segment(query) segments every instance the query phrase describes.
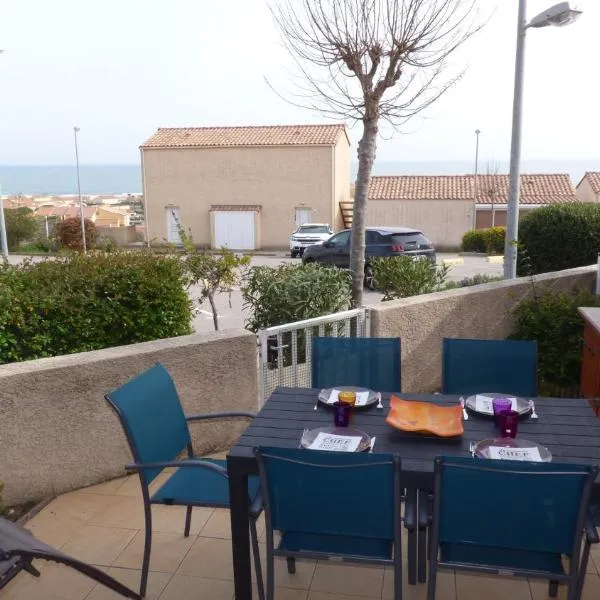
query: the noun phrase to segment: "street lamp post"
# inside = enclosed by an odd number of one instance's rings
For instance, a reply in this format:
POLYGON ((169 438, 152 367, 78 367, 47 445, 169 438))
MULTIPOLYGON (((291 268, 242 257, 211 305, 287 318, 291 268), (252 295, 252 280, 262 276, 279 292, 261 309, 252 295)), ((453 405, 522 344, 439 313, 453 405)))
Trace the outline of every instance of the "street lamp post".
POLYGON ((551 7, 538 15, 527 24, 526 19, 526 0, 519 0, 517 37, 513 108, 508 199, 504 259, 504 279, 512 279, 516 277, 518 227, 520 192, 520 166, 524 65, 525 44, 526 30, 530 28, 539 28, 549 26, 564 26, 574 22, 582 12, 571 8, 569 2, 561 2, 551 7))
POLYGON ((479 143, 479 137, 481 132, 478 128, 475 131, 476 138, 475 161, 474 175, 473 194, 472 217, 472 229, 475 230, 476 228, 476 208, 478 181, 478 165, 479 143))
MULTIPOLYGON (((2 253, 5 262, 8 262, 8 247, 6 226, 5 219, 4 206, 1 189, 0 190, 0 233, 2 253)), ((0 48, 0 55, 5 51, 0 48)))
POLYGON ((78 140, 77 135, 80 130, 81 129, 75 126, 74 129, 75 154, 76 160, 77 182, 80 212, 81 228, 82 232, 83 252, 85 253, 87 252, 87 248, 85 230, 85 223, 82 199, 80 181, 79 163, 78 148, 78 140))

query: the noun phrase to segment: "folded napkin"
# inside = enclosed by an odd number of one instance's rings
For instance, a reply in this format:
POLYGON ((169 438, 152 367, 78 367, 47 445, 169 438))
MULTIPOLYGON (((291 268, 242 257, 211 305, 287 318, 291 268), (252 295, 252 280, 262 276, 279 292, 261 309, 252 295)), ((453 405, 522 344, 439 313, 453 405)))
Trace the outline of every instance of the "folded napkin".
POLYGON ((489 458, 493 459, 504 460, 531 461, 532 462, 543 462, 538 447, 533 447, 513 448, 507 447, 491 446, 488 448, 489 458))
POLYGON ((355 452, 358 448, 362 439, 361 437, 355 436, 346 436, 320 432, 312 443, 307 447, 310 449, 317 450, 332 451, 355 452))

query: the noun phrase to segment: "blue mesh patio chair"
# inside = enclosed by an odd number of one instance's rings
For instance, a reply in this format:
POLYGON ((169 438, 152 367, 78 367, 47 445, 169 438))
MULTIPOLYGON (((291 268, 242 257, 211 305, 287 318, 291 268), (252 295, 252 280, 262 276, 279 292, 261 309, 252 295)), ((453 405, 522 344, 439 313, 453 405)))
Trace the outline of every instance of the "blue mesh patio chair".
POLYGON ((435 599, 437 570, 441 568, 501 575, 544 579, 550 582, 549 596, 556 597, 559 583, 567 583, 567 600, 575 600, 580 597, 590 552, 590 543, 598 543, 598 535, 587 515, 592 485, 598 473, 598 468, 567 464, 521 462, 451 457, 438 457, 435 462, 435 481, 428 589, 428 600, 435 599), (564 567, 563 558, 568 558, 568 566, 564 567))
POLYGON ((79 561, 40 541, 19 524, 0 518, 0 569, 4 565, 9 565, 10 569, 6 571, 0 570, 0 590, 13 577, 22 570, 36 577, 40 577, 41 573, 32 564, 33 559, 55 562, 74 569, 120 595, 129 598, 136 599, 140 597, 137 593, 128 588, 100 569, 79 561))
POLYGON ((399 338, 359 338, 315 337, 312 341, 312 388, 331 388, 337 386, 353 386, 369 388, 375 391, 394 392, 401 392, 401 343, 399 338))
MULTIPOLYGON (((189 535, 193 507, 230 508, 226 461, 194 457, 188 423, 208 420, 239 417, 252 418, 254 414, 242 412, 232 412, 185 416, 172 378, 161 364, 157 365, 138 375, 105 397, 121 420, 135 463, 125 469, 139 473, 143 499, 145 519, 145 539, 140 590, 140 596, 145 597, 150 557, 152 532, 151 504, 187 506, 183 535, 189 535), (178 468, 163 485, 151 493, 148 487, 165 468, 178 468)), ((259 598, 264 597, 256 528, 256 520, 262 511, 258 477, 252 477, 249 481, 249 507, 251 535, 259 598)))
POLYGON ((443 338, 443 393, 469 395, 484 392, 500 392, 523 397, 537 397, 537 342, 522 340, 491 340, 443 338))
POLYGON ((400 600, 402 595, 400 494, 400 459, 394 455, 362 453, 328 452, 263 447, 255 449, 259 467, 262 495, 265 507, 267 559, 267 600, 274 600, 274 557, 318 559, 340 558, 353 563, 394 565, 394 600, 400 600), (279 545, 274 546, 274 530, 281 533, 279 545))

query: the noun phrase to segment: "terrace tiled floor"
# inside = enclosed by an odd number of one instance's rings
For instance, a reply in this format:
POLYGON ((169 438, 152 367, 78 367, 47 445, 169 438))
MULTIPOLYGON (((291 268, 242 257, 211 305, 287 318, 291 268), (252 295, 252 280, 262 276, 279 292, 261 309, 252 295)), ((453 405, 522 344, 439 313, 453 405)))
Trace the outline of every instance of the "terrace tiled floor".
MULTIPOLYGON (((143 542, 143 514, 138 478, 130 476, 66 494, 55 499, 28 523, 27 527, 40 539, 79 559, 98 566, 133 589, 138 588, 143 542)), ((194 509, 191 536, 183 538, 184 508, 156 506, 153 510, 154 532, 148 600, 233 600, 233 592, 229 519, 228 510, 194 509)), ((295 576, 287 573, 284 561, 280 561, 276 572, 277 600, 384 600, 393 598, 393 573, 389 568, 355 567, 324 562, 299 561, 295 576)), ((112 600, 120 597, 71 569, 50 563, 37 563, 42 575, 38 580, 23 572, 0 592, 0 600, 112 600)), ((542 600, 547 598, 547 584, 450 573, 441 573, 438 580, 437 600, 542 600)), ((600 596, 600 548, 594 548, 586 579, 583 600, 598 600, 600 596)), ((426 585, 409 586, 404 584, 404 599, 421 600, 426 598, 426 585)), ((559 598, 566 598, 562 588, 559 598)))

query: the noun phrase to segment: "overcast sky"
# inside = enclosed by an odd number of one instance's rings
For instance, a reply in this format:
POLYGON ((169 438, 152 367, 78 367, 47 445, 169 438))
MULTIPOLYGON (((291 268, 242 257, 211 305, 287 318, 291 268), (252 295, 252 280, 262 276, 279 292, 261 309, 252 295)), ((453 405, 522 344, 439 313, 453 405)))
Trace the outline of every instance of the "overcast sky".
MULTIPOLYGON (((113 164, 139 162, 138 146, 159 127, 276 124, 324 122, 322 115, 291 106, 273 93, 264 80, 267 75, 275 86, 284 87, 286 57, 264 0, 0 0, 0 74, 0 164, 67 164, 73 162, 73 125, 80 126, 80 154, 82 163, 113 164)), ((509 152, 514 64, 517 0, 480 0, 484 9, 499 5, 490 23, 456 59, 470 66, 465 78, 429 111, 426 119, 417 118, 401 132, 386 130, 379 144, 379 161, 472 160, 476 128, 481 129, 481 160, 507 160, 509 152)), ((529 30, 527 41, 523 144, 523 160, 600 158, 600 78, 598 72, 600 17, 600 0, 580 0, 576 3, 585 14, 571 27, 529 30)), ((550 0, 528 0, 530 18, 554 2, 550 0)), ((353 143, 360 137, 360 126, 350 129, 353 143)))

